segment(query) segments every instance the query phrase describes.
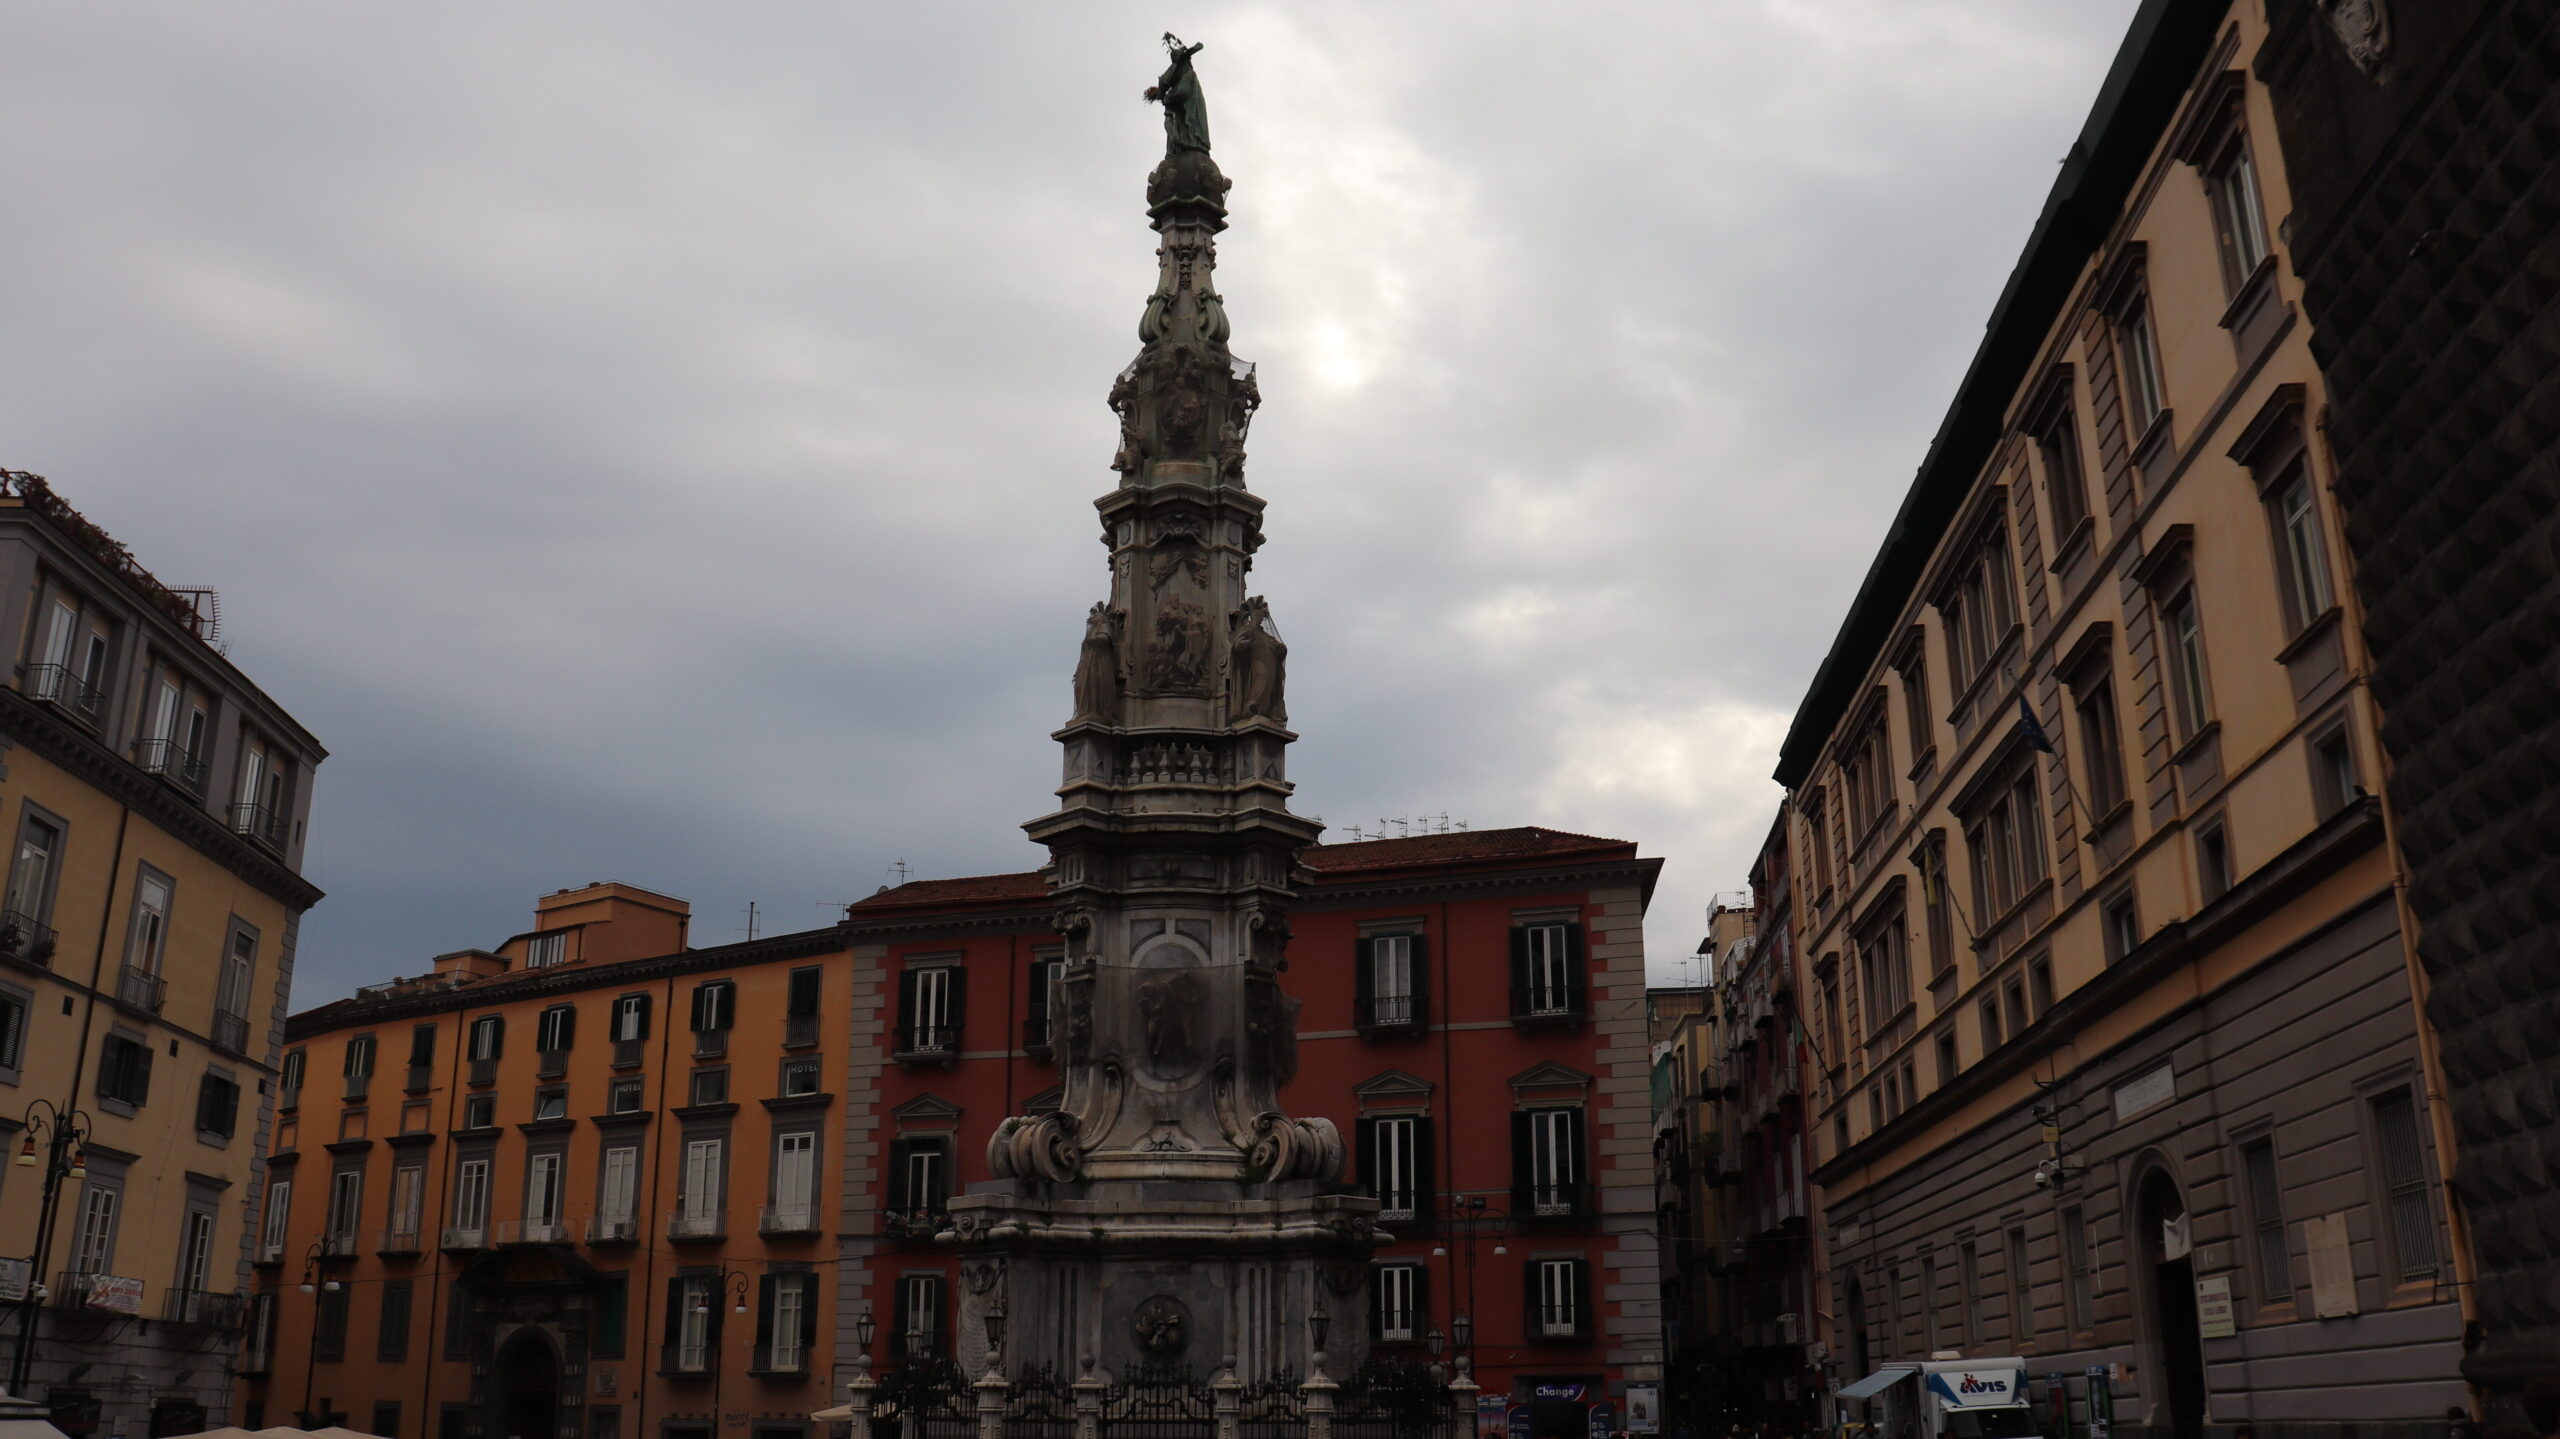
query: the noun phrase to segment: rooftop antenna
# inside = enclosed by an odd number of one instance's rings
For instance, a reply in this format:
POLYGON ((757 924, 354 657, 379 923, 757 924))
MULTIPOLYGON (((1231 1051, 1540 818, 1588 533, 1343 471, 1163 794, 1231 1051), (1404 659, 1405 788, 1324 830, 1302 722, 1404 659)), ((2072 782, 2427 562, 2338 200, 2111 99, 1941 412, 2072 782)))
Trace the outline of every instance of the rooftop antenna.
POLYGON ((908 862, 901 857, 883 871, 896 875, 896 884, 901 887, 911 881, 913 871, 908 862))
POLYGON ((746 910, 746 937, 748 942, 752 942, 756 937, 759 915, 759 908, 756 902, 750 901, 746 910))

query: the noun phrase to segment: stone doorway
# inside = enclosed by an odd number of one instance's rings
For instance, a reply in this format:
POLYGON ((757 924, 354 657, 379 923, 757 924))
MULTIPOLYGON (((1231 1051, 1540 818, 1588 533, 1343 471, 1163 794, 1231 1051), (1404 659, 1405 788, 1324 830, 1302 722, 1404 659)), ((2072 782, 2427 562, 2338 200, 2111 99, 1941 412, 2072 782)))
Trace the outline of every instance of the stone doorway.
POLYGON ((496 1367, 498 1439, 554 1439, 559 1408, 559 1361, 551 1345, 537 1332, 530 1329, 518 1332, 500 1351, 496 1367))
POLYGON ((2166 1172, 2154 1169, 2141 1183, 2135 1208, 2137 1245, 2149 1277, 2150 1336, 2162 1385, 2149 1418, 2150 1428, 2178 1439, 2203 1439, 2207 1408, 2207 1386, 2186 1207, 2178 1187, 2166 1172))

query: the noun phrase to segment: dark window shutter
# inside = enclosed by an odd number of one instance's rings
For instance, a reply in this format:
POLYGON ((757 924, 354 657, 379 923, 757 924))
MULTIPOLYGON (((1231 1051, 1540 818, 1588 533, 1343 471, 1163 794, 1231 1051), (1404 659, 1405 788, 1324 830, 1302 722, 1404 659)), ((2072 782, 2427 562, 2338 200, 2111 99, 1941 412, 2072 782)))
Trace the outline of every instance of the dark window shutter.
POLYGON ((636 1037, 645 1040, 649 1034, 653 997, 646 994, 638 996, 638 1033, 636 1037))
POLYGON ((946 1139, 935 1139, 920 1142, 941 1160, 934 1168, 935 1177, 927 1192, 919 1200, 925 1207, 938 1211, 946 1207, 952 1190, 955 1159, 950 1141, 946 1139))
POLYGON ((1590 1309, 1590 1273, 1587 1261, 1575 1259, 1572 1263, 1574 1333, 1585 1337, 1594 1331, 1590 1309))
POLYGON ((711 987, 708 983, 696 986, 692 992, 689 1021, 691 1030, 698 1033, 710 1028, 707 1018, 709 1005, 708 998, 711 987))
POLYGON ((1412 1289, 1413 1327, 1417 1333, 1428 1333, 1431 1327, 1430 1271, 1427 1265, 1416 1264, 1412 1270, 1412 1289))
POLYGON ((1376 1177, 1380 1171, 1378 1148, 1379 1127, 1375 1118, 1361 1117, 1355 1121, 1355 1162, 1358 1167, 1356 1181, 1363 1192, 1373 1196, 1378 1194, 1376 1177))
POLYGON ((129 1050, 136 1062, 129 1101, 138 1106, 147 1102, 154 1054, 149 1044, 130 1044, 129 1050))
POLYGON ((1514 1111, 1510 1117, 1512 1144, 1513 1210, 1514 1216, 1525 1216, 1533 1213, 1534 1141, 1530 1114, 1525 1111, 1514 1111))
POLYGON ((577 1016, 575 1007, 563 1007, 560 1013, 557 1038, 559 1049, 565 1051, 573 1048, 577 1016))
POLYGON ((1376 993, 1375 972, 1375 940, 1362 937, 1355 942, 1355 1005, 1354 1024, 1365 1024, 1370 1022, 1374 1014, 1374 1002, 1376 993))
POLYGON ((949 1043, 954 1050, 960 1047, 960 1038, 965 1026, 967 970, 955 964, 948 971, 948 984, 947 1025, 950 1032, 949 1043))
POLYGON ((1564 926, 1567 966, 1568 1000, 1571 1012, 1576 1015, 1588 1015, 1585 948, 1583 927, 1578 923, 1571 923, 1564 926))
POLYGON ((1541 1261, 1531 1258, 1523 1262, 1522 1272, 1524 1281, 1523 1336, 1533 1342, 1540 1337, 1540 1293, 1541 1261))
POLYGON ((894 1289, 891 1324, 888 1333, 888 1352, 903 1362, 907 1352, 907 1337, 912 1320, 910 1304, 910 1283, 906 1277, 902 1276, 893 1281, 894 1289))
POLYGON ((1528 931, 1522 927, 1515 926, 1509 932, 1510 962, 1511 1012, 1516 1017, 1527 1013, 1531 984, 1528 931))
MULTIPOLYGON (((671 1276, 666 1282, 666 1300, 664 1316, 664 1344, 671 1348, 679 1343, 681 1338, 681 1316, 685 1299, 685 1280, 680 1276, 671 1276)), ((457 1283, 456 1290, 459 1297, 461 1287, 457 1283)))
POLYGON ((889 1156, 890 1167, 887 1188, 887 1201, 891 1210, 905 1210, 915 1206, 916 1200, 907 1193, 909 1157, 915 1141, 905 1139, 892 1140, 889 1156))
POLYGON ((1050 961, 1035 961, 1029 968, 1029 990, 1026 1007, 1028 1033, 1039 1035, 1041 1044, 1049 1042, 1049 995, 1054 963, 1050 961))
POLYGON ((899 1048, 912 1048, 916 1042, 915 1029, 918 1023, 918 992, 920 971, 911 968, 902 971, 899 980, 898 1023, 904 1032, 900 1037, 899 1048))
POLYGON ((1373 1344, 1383 1341, 1388 1293, 1387 1286, 1379 1281, 1382 1271, 1373 1270, 1370 1287, 1369 1324, 1370 1339, 1373 1344))
POLYGON ((759 1277, 756 1317, 755 1345, 758 1352, 757 1359, 760 1363, 773 1341, 775 1275, 769 1272, 759 1277))
POLYGON ((1567 1172, 1570 1182, 1570 1193, 1577 1213, 1585 1209, 1584 1197, 1588 1192, 1589 1175, 1587 1166, 1588 1144, 1585 1130, 1586 1111, 1577 1108, 1568 1111, 1567 1142, 1569 1149, 1567 1172))
POLYGON ((1427 953, 1427 939, 1418 931, 1409 938, 1411 1011, 1414 1024, 1423 1025, 1430 1023, 1427 953))
POLYGON ((790 975, 787 1014, 793 1017, 811 1017, 819 1014, 822 973, 820 969, 812 967, 793 970, 790 975))
POLYGON ((414 1067, 422 1067, 432 1064, 438 1030, 436 1025, 428 1024, 414 1027, 409 1064, 414 1067))
POLYGON ((1413 1181, 1415 1209, 1418 1217, 1428 1224, 1435 1216, 1435 1173, 1437 1164, 1432 1121, 1429 1117, 1417 1117, 1413 1123, 1414 1149, 1413 1181))
POLYGON ((502 1056, 505 1030, 505 1023, 503 1017, 491 1016, 481 1021, 485 1025, 488 1038, 486 1058, 496 1059, 502 1056))

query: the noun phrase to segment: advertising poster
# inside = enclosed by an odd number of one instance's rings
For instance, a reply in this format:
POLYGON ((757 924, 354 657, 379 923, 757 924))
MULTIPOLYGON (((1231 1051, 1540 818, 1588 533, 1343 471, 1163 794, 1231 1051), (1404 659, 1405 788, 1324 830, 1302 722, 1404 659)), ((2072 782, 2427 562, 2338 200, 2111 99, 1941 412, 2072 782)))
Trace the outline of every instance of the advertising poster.
POLYGON ((1477 1399, 1477 1418, 1476 1433, 1480 1439, 1505 1439, 1508 1428, 1508 1417, 1511 1406, 1508 1396, 1500 1394, 1478 1394, 1477 1399))
POLYGON ((1634 1383, 1627 1386, 1625 1397, 1627 1413, 1626 1420, 1626 1431, 1631 1434, 1655 1434, 1660 1432, 1660 1387, 1651 1383, 1634 1383))

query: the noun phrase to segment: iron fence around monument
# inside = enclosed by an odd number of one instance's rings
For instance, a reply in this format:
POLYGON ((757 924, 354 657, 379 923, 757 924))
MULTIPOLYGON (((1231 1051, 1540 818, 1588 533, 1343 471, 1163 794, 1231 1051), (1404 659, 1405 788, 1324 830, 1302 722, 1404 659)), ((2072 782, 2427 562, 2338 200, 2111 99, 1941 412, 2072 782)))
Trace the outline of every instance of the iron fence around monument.
POLYGON ((1308 1430, 1301 1378, 1285 1365, 1268 1378, 1245 1386, 1239 1397, 1241 1439, 1302 1439, 1308 1430))
POLYGON ((898 1435, 913 1439, 974 1439, 978 1431, 973 1384, 958 1364, 948 1359, 915 1359, 879 1378, 872 1399, 872 1432, 876 1435, 898 1435))
POLYGON ((1459 1439, 1469 1431, 1460 1427, 1462 1416, 1472 1425, 1472 1415, 1460 1416, 1453 1394, 1435 1367, 1397 1360, 1374 1359, 1343 1382, 1334 1399, 1333 1439, 1459 1439))
POLYGON ((1004 1425, 1006 1439, 1075 1439, 1077 1428, 1072 1383, 1049 1364, 1025 1365, 1015 1377, 1004 1425))
POLYGON ((1214 1391, 1185 1367, 1140 1362, 1103 1392, 1099 1431, 1103 1439, 1215 1439, 1217 1429, 1214 1391))

